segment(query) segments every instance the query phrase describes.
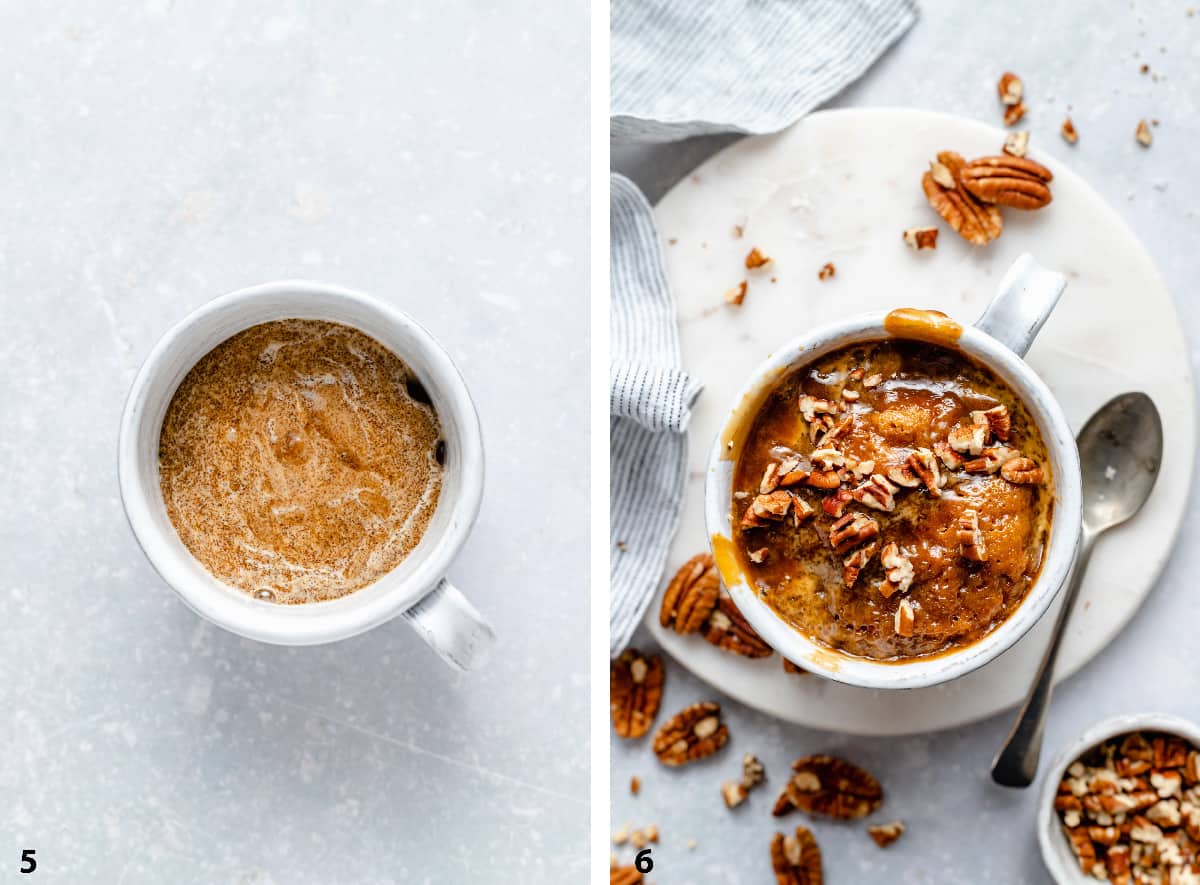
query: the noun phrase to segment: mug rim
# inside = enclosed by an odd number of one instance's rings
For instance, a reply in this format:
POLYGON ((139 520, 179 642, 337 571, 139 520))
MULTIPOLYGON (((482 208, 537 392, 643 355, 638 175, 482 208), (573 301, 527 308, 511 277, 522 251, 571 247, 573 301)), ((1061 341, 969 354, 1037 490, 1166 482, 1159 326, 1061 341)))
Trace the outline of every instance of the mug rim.
MULTIPOLYGON (((1074 437, 1059 404, 1042 379, 1018 355, 996 339, 972 325, 963 324, 958 340, 934 343, 957 348, 995 372, 1021 400, 1038 423, 1054 470, 1055 503, 1041 568, 1025 598, 1009 616, 982 638, 968 645, 931 656, 899 661, 880 661, 849 655, 818 643, 782 619, 750 586, 737 562, 724 564, 718 550, 713 551, 723 583, 739 609, 763 639, 784 657, 823 677, 859 687, 879 689, 922 688, 951 681, 985 665, 1015 644, 1041 619, 1064 585, 1072 567, 1082 526, 1080 469, 1074 437)), ((860 341, 890 339, 921 340, 889 332, 884 326, 885 310, 850 317, 821 326, 787 341, 756 367, 736 395, 709 453, 705 481, 705 523, 710 549, 717 538, 732 543, 732 474, 737 462, 726 458, 726 441, 757 413, 758 407, 783 374, 833 350, 860 341)))
MULTIPOLYGON (((198 615, 243 637, 280 645, 313 645, 356 636, 408 610, 438 586, 470 532, 481 508, 484 479, 483 443, 478 414, 463 377, 440 342, 410 314, 374 296, 341 286, 312 280, 284 279, 246 287, 212 298, 184 316, 159 337, 134 377, 123 409, 117 447, 119 489, 126 518, 145 556, 165 583, 198 615), (353 327, 380 341, 382 328, 401 332, 416 343, 430 376, 419 378, 426 387, 444 394, 445 404, 435 407, 444 426, 452 425, 463 453, 456 470, 458 490, 452 501, 440 495, 438 509, 450 507, 444 527, 436 538, 425 535, 409 555, 421 554, 412 572, 400 578, 396 574, 407 558, 372 583, 335 599, 292 605, 264 602, 215 578, 197 559, 185 564, 152 514, 152 499, 162 492, 141 482, 138 432, 145 421, 149 385, 166 369, 166 359, 194 342, 199 325, 222 316, 232 316, 234 327, 220 341, 253 326, 272 320, 318 318, 303 307, 289 311, 286 305, 304 301, 355 307, 372 318, 371 323, 321 318, 353 327), (270 317, 239 318, 239 312, 273 298, 283 303, 270 317)), ((412 353, 399 353, 391 344, 380 342, 415 371, 412 353)), ((190 368, 217 344, 213 344, 192 362, 190 368)))

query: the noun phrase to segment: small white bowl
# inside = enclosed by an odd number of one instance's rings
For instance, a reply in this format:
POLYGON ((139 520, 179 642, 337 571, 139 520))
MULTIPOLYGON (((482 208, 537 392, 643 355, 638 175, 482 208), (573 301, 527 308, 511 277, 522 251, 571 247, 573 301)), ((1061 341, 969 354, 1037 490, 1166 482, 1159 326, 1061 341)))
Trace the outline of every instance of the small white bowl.
POLYGON ((1176 735, 1200 747, 1200 726, 1187 720, 1172 715, 1156 713, 1139 713, 1122 715, 1096 724, 1064 748, 1046 773, 1041 792, 1037 819, 1038 839, 1044 863, 1058 885, 1094 885, 1097 880, 1083 873, 1063 831, 1058 814, 1053 807, 1059 784, 1067 767, 1089 750, 1110 738, 1133 731, 1157 731, 1176 735))

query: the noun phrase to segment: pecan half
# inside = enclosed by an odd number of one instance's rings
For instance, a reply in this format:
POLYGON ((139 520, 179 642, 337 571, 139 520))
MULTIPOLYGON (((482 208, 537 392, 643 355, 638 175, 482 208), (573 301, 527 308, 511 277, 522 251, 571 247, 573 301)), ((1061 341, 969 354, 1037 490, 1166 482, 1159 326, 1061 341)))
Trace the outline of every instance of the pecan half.
POLYGON ((1052 196, 1047 184, 1054 178, 1050 170, 1030 159, 1001 154, 974 160, 965 166, 960 173, 963 186, 978 199, 986 203, 1026 210, 1042 208, 1051 202, 1052 196))
POLYGON ((719 599, 717 609, 713 611, 703 629, 703 636, 710 643, 722 649, 750 658, 763 658, 773 654, 773 650, 756 632, 738 609, 730 597, 724 595, 719 599))
POLYGON ((878 781, 866 771, 839 758, 827 755, 816 755, 797 759, 792 766, 793 773, 773 811, 778 817, 796 808, 809 814, 829 817, 842 820, 859 819, 877 810, 883 802, 883 791, 878 781))
POLYGON ((856 512, 847 514, 838 520, 829 529, 829 541, 835 553, 842 554, 879 536, 880 531, 878 522, 865 514, 856 512))
POLYGON ((1017 457, 1006 462, 1000 469, 1001 476, 1006 480, 1015 484, 1038 484, 1042 482, 1043 472, 1036 462, 1026 457, 1017 457))
POLYGON ((710 756, 722 748, 728 740, 728 729, 721 720, 719 704, 711 702, 692 704, 678 713, 660 729, 653 739, 653 750, 660 762, 665 765, 675 767, 710 756))
POLYGON ((622 867, 614 866, 610 868, 610 885, 641 885, 644 880, 644 875, 633 866, 624 866, 622 867))
POLYGON ((960 174, 965 162, 961 156, 954 152, 945 151, 938 154, 937 160, 923 176, 922 185, 927 200, 933 208, 960 236, 975 245, 985 245, 1002 233, 1002 219, 999 209, 994 206, 985 204, 972 195, 963 185, 960 174))
POLYGON ((962 511, 959 519, 957 532, 962 556, 966 559, 976 562, 982 562, 986 560, 986 549, 984 539, 978 523, 978 513, 973 509, 968 508, 962 511))
POLYGON ((711 555, 706 552, 693 557, 680 568, 669 583, 664 594, 660 611, 660 626, 674 629, 677 633, 685 635, 697 632, 716 607, 720 591, 720 580, 711 555))
POLYGON ((773 837, 770 848, 772 866, 776 879, 776 885, 823 885, 823 875, 820 849, 811 831, 799 825, 792 836, 777 832, 773 837))
POLYGON ((646 734, 652 724, 661 703, 665 673, 661 658, 657 655, 645 655, 633 649, 627 649, 616 659, 610 662, 610 715, 614 729, 620 737, 630 739, 639 738, 646 734))
POLYGON ((868 832, 873 841, 881 848, 886 848, 899 839, 905 831, 905 825, 900 820, 885 824, 868 826, 868 832))

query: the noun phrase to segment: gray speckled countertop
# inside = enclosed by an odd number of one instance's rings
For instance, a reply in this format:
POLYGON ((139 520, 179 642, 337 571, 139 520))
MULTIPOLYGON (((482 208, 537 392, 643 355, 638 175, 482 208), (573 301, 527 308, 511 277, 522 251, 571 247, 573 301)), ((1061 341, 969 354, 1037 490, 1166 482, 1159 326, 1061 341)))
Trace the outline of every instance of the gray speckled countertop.
MULTIPOLYGON (((1069 154, 1058 149, 1137 230, 1169 282, 1190 340, 1200 341, 1200 300, 1197 296, 1200 178, 1194 148, 1200 141, 1200 8, 1189 18, 1187 0, 1094 5, 1016 0, 994 5, 925 0, 919 22, 884 59, 830 106, 917 106, 998 122, 995 81, 1005 68, 1025 78, 1030 111, 1026 119, 1035 139, 1058 139, 1058 127, 1069 108, 1081 140, 1069 154), (1153 147, 1143 151, 1133 139, 1135 125, 1142 116, 1160 118, 1153 147), (1151 64, 1152 75, 1139 74, 1141 63, 1151 64)), ((879 775, 889 795, 879 821, 904 818, 910 831, 886 852, 874 847, 860 825, 815 824, 829 885, 868 883, 1048 883, 1034 837, 1034 791, 1010 792, 992 785, 986 771, 1011 722, 1011 713, 948 732, 896 739, 852 738, 785 725, 727 700, 725 708, 732 736, 729 748, 714 758, 678 772, 661 768, 645 743, 615 742, 612 754, 613 827, 658 823, 662 834, 653 881, 671 885, 769 882, 768 840, 777 827, 768 813, 793 757, 825 750, 846 755, 879 775), (735 777, 742 752, 755 751, 767 766, 768 785, 731 813, 718 795, 721 781, 735 777), (630 796, 628 782, 635 773, 643 781, 640 797, 630 796)), ((1177 551, 1144 608, 1110 648, 1057 691, 1045 741, 1048 756, 1093 722, 1121 712, 1156 709, 1200 720, 1200 674, 1193 658, 1200 607, 1194 576, 1200 567, 1200 551, 1192 541, 1200 524, 1200 509, 1190 508, 1177 551)), ((654 199, 727 140, 716 138, 663 147, 614 149, 614 168, 635 178, 654 199)), ((669 660, 663 714, 719 694, 669 660)), ((1131 293, 1130 314, 1113 322, 1136 322, 1136 293, 1131 293)))
POLYGON ((1 12, 0 175, 0 619, 0 882, 245 885, 585 880, 589 779, 587 654, 588 338, 588 4, 575 0, 534 15, 517 2, 350 3, 153 0, 107 3, 10 4, 1 12), (123 518, 114 470, 118 417, 135 368, 167 326, 211 297, 248 284, 284 277, 316 277, 371 291, 412 312, 445 343, 473 390, 484 426, 488 478, 481 518, 451 576, 494 622, 500 642, 485 673, 452 674, 400 620, 333 647, 290 649, 254 644, 207 625, 182 605, 146 562, 123 518), (37 850, 37 874, 17 875, 24 848, 37 850))

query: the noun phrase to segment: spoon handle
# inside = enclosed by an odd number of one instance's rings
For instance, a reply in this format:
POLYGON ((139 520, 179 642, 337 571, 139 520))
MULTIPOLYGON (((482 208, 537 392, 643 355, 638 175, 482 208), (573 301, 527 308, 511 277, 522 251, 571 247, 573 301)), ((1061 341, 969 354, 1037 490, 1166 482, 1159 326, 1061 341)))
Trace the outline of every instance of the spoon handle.
POLYGON ((1085 573, 1096 536, 1085 527, 1082 535, 1075 565, 1046 650, 1017 718, 1002 747, 993 761, 991 772, 993 780, 1000 785, 1012 787, 1027 787, 1034 781, 1037 771, 1047 711, 1053 688, 1053 671, 1062 637, 1085 573))

